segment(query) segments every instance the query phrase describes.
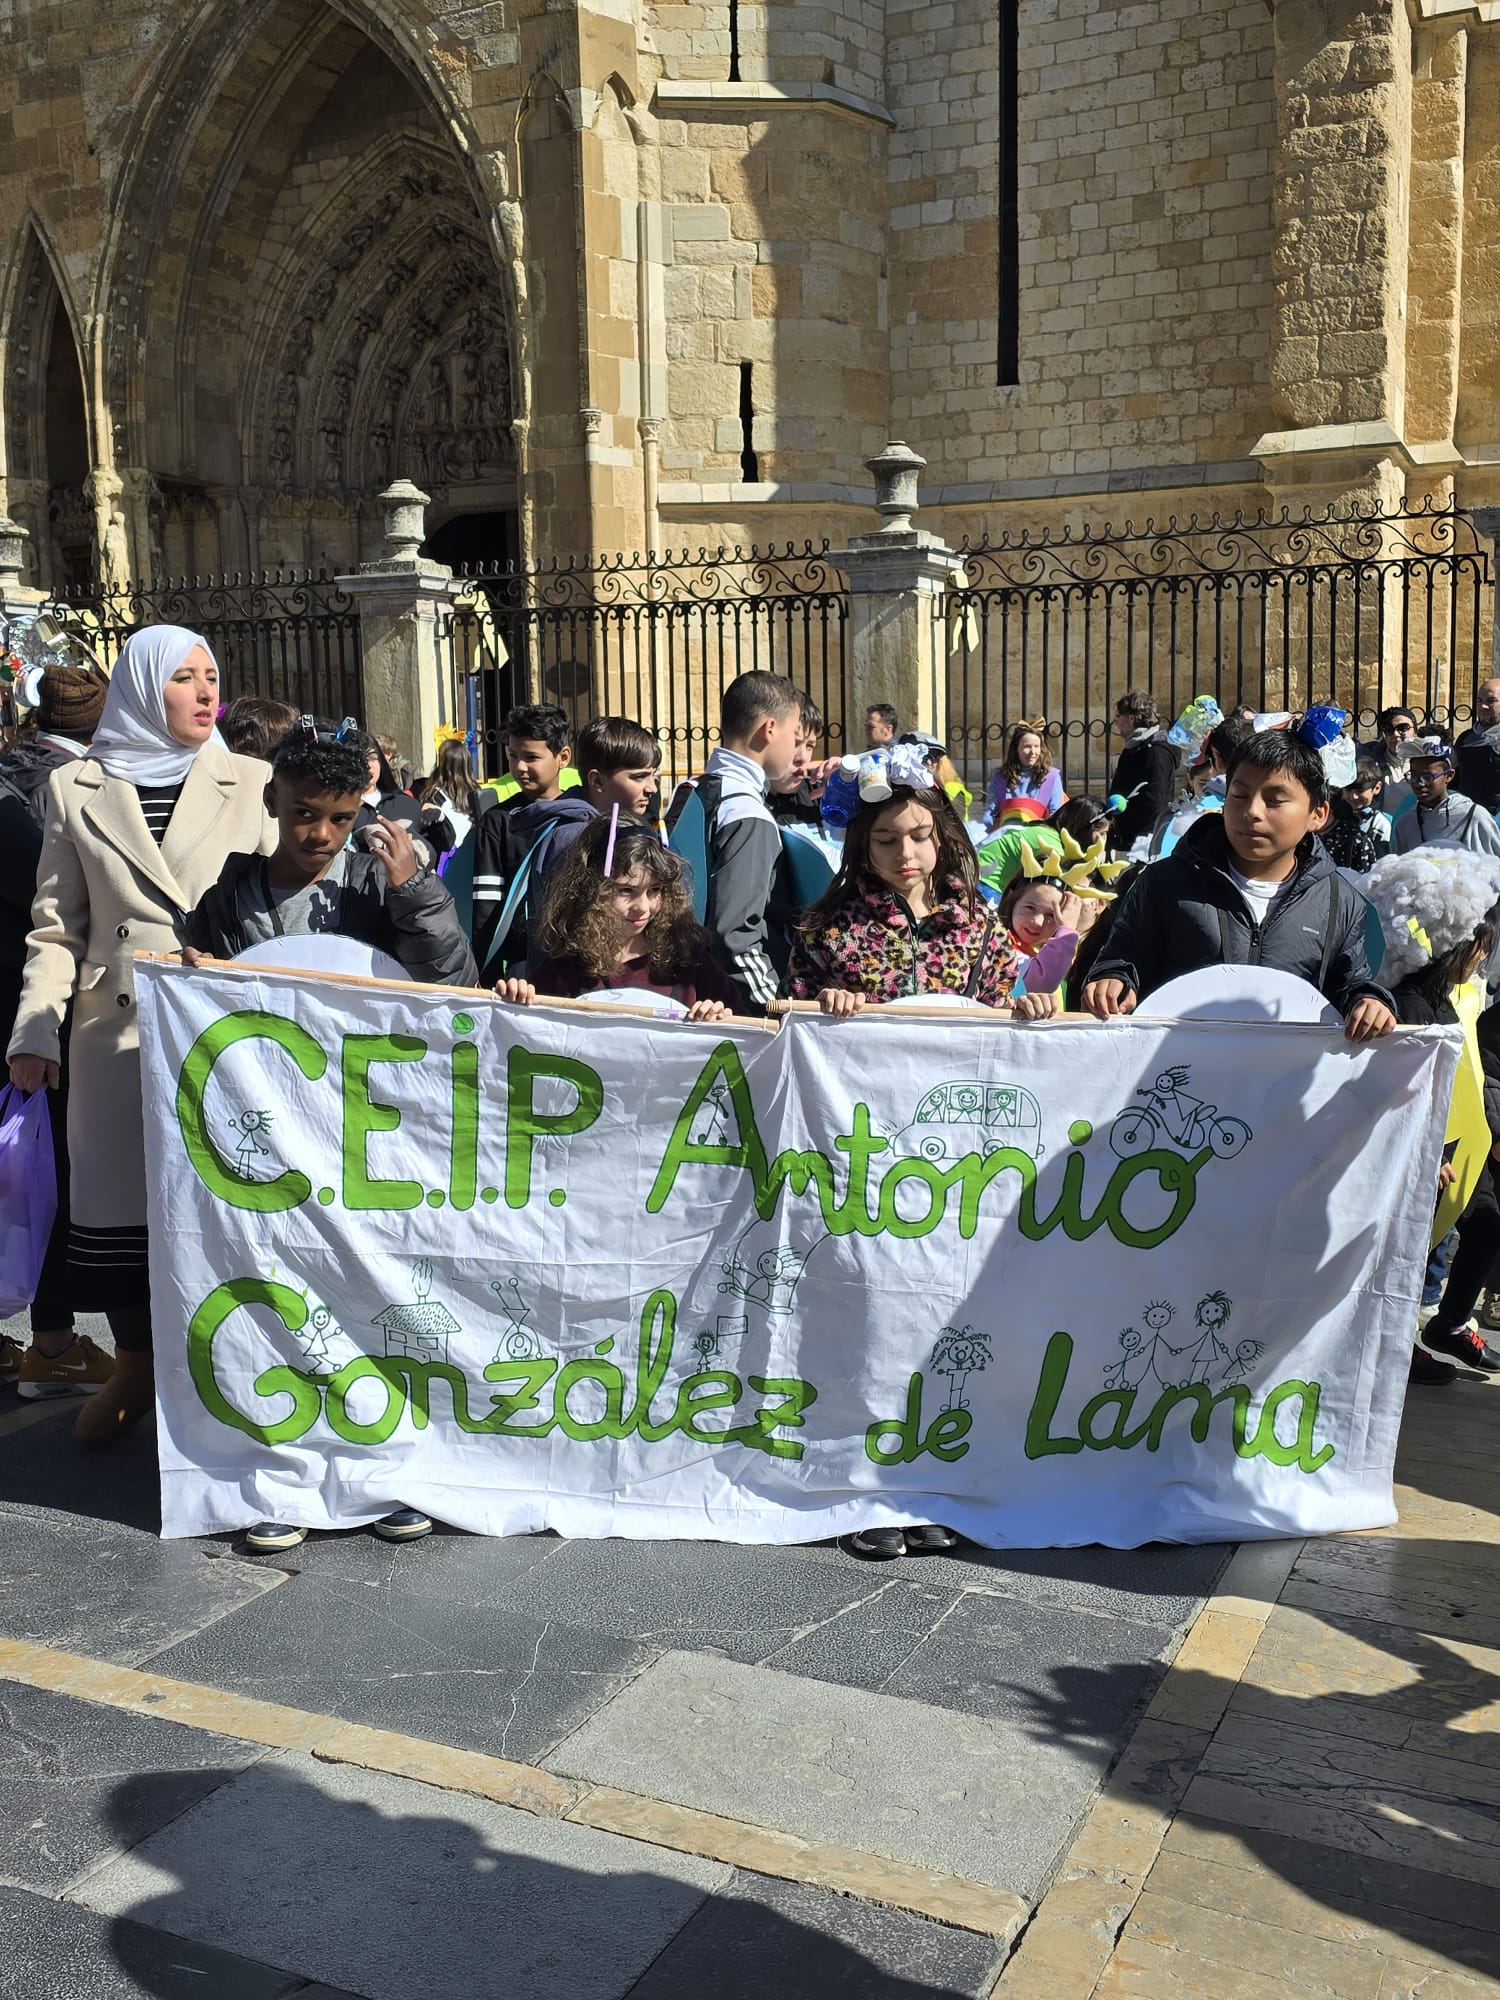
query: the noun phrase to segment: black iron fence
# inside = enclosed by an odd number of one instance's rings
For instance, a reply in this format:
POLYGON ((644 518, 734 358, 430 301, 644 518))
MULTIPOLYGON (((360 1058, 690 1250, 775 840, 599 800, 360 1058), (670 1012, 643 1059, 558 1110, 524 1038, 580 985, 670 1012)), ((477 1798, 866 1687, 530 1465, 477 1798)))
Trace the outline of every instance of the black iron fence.
MULTIPOLYGON (((1494 582, 1490 549, 1464 512, 1429 508, 1384 515, 1260 516, 1008 537, 964 549, 963 584, 933 602, 950 752, 972 782, 998 761, 1010 726, 1044 719, 1070 784, 1102 781, 1114 758, 1110 727, 1117 698, 1129 687, 1148 688, 1166 720, 1197 694, 1213 693, 1223 707, 1293 708, 1329 699, 1355 712, 1365 735, 1381 705, 1408 701, 1425 719, 1462 727, 1491 668, 1494 582)), ((503 769, 502 720, 512 704, 543 699, 563 706, 576 730, 591 713, 630 713, 657 730, 669 771, 697 767, 716 736, 720 693, 734 675, 758 667, 786 674, 823 709, 831 750, 860 739, 847 711, 852 664, 848 592, 826 543, 759 550, 743 548, 473 571, 437 624, 444 720, 473 735, 485 774, 503 769)), ((106 660, 137 625, 173 621, 205 633, 220 659, 226 694, 264 694, 325 716, 364 715, 359 609, 331 575, 277 573, 94 591, 72 609, 106 660)))
POLYGON ((98 586, 70 600, 69 623, 111 665, 129 633, 143 625, 178 624, 202 634, 219 660, 224 699, 253 695, 284 701, 299 711, 334 719, 363 713, 361 630, 357 605, 327 573, 270 572, 252 576, 180 579, 109 589, 98 586))
POLYGON ((742 671, 767 670, 785 674, 819 703, 835 747, 845 734, 847 596, 826 548, 807 545, 764 551, 737 549, 674 556, 631 556, 589 567, 557 563, 535 569, 482 569, 464 575, 465 595, 439 622, 453 724, 474 733, 486 775, 504 768, 500 731, 507 708, 522 701, 549 701, 564 708, 576 730, 592 713, 623 713, 647 721, 662 741, 667 767, 685 771, 699 764, 717 732, 720 695, 726 683, 742 671))
POLYGON ((1213 694, 1223 708, 1288 709, 1328 700, 1353 711, 1366 735, 1381 705, 1408 701, 1428 720, 1462 727, 1471 716, 1476 686, 1490 673, 1493 587, 1490 550, 1463 512, 1430 508, 1392 514, 1231 517, 1035 537, 1026 533, 966 549, 965 583, 940 607, 947 658, 948 731, 954 759, 974 774, 997 760, 1011 725, 1043 718, 1059 743, 1059 761, 1075 785, 1102 779, 1114 757, 1109 735, 1116 699, 1129 687, 1149 689, 1166 721, 1198 694, 1213 694))

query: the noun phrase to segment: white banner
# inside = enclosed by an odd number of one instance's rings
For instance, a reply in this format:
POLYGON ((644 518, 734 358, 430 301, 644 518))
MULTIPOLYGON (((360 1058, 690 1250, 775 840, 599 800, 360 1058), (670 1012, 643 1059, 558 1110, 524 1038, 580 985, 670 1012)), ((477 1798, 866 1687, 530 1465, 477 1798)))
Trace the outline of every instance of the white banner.
POLYGON ((1394 1519, 1391 1474, 1458 1038, 1455 1030, 1399 1034, 1355 1051, 1325 1027, 1200 1021, 1013 1025, 994 1016, 793 1018, 780 1031, 661 1023, 602 1010, 507 1009, 478 993, 372 987, 274 972, 139 964, 165 1535, 200 1535, 274 1517, 316 1528, 357 1526, 405 1503, 471 1531, 798 1542, 878 1524, 939 1520, 990 1546, 1214 1540, 1371 1527, 1394 1519))

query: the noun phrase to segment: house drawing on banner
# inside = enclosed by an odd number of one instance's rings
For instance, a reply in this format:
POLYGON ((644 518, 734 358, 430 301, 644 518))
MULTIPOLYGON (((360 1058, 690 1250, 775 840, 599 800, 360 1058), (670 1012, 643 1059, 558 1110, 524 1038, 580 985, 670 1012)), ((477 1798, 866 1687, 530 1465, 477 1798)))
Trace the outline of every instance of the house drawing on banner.
POLYGON ((423 1260, 414 1270, 413 1290, 416 1296, 411 1303, 387 1305, 372 1321, 384 1334, 386 1357, 448 1364, 450 1337, 463 1329, 441 1302, 431 1301, 426 1296, 431 1280, 431 1266, 423 1260))

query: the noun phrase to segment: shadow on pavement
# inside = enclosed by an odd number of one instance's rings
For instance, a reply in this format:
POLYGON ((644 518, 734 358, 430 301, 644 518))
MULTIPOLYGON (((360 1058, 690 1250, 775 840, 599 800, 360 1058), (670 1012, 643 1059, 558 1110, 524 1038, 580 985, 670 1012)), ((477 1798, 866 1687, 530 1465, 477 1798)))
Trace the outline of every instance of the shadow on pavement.
MULTIPOLYGON (((312 1784, 287 1763, 269 1760, 247 1770, 72 1892, 103 1917, 112 1972, 135 1983, 124 1991, 165 2000, 212 1989, 212 2000, 272 2000, 359 1995, 369 2000, 462 2000, 503 1991, 507 2000, 705 2000, 965 2000, 989 1990, 1002 1954, 994 1941, 887 1910, 662 1851, 659 1871, 641 1869, 646 1845, 346 1767, 327 1766, 312 1784), (428 1801, 454 1810, 411 1811, 428 1801)), ((147 1777, 117 1787, 115 1819, 120 1831, 138 1832, 147 1777)))
MULTIPOLYGON (((1450 1541, 1335 1538, 1308 1544, 1303 1588, 1284 1594, 1248 1674, 1238 1681, 1188 1666, 1173 1669, 1171 1729, 1113 1796, 1178 1811, 1170 1842, 1202 1859, 1242 1868, 1257 1862, 1326 1910, 1393 1934, 1414 1952, 1493 1977, 1500 1971, 1500 1863, 1500 1749, 1493 1731, 1476 1728, 1476 1715, 1500 1702, 1500 1680, 1490 1648, 1500 1647, 1500 1605, 1479 1578, 1460 1588, 1454 1563, 1470 1551, 1450 1541), (1369 1574, 1368 1617, 1335 1607, 1348 1593, 1327 1574, 1340 1557, 1369 1574), (1377 1606, 1393 1594, 1409 1593, 1394 1616, 1409 1617, 1419 1595, 1431 1630, 1379 1619, 1377 1606), (1211 1736, 1186 1722, 1194 1714, 1223 1714, 1211 1736), (1181 1762, 1196 1737, 1204 1753, 1190 1777, 1181 1762), (1296 1681, 1322 1692, 1290 1692, 1296 1681)), ((1112 1670, 1062 1664, 1049 1669, 1050 1691, 1021 1690, 1039 1739, 1076 1730, 1108 1697, 1112 1670)))

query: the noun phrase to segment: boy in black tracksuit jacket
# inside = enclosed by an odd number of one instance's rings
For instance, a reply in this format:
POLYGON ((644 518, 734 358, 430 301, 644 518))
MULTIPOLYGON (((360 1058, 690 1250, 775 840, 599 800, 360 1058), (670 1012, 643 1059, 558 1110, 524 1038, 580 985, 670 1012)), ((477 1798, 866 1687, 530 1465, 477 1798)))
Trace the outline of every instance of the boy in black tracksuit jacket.
POLYGON ((1366 902, 1331 863, 1315 833, 1326 809, 1327 787, 1315 749, 1281 732, 1253 737, 1230 764, 1225 812, 1198 820, 1168 857, 1147 867, 1128 893, 1083 991, 1084 1008, 1103 1017, 1126 1012, 1176 976, 1216 964, 1259 964, 1307 979, 1345 1016, 1351 1040, 1387 1032, 1394 1026, 1390 995, 1374 977, 1365 948, 1366 902), (1295 813, 1293 826, 1313 822, 1282 855, 1270 853, 1278 834, 1244 834, 1236 807, 1236 776, 1244 770, 1253 783, 1281 781, 1304 797, 1280 808, 1295 813), (1251 902, 1270 898, 1262 916, 1251 916, 1251 902), (1231 844, 1231 835, 1245 843, 1245 852, 1231 844))

